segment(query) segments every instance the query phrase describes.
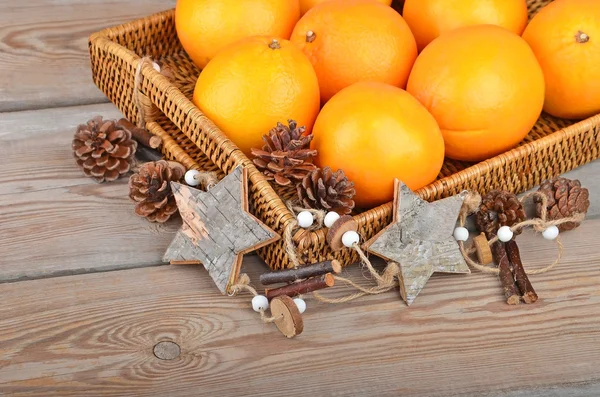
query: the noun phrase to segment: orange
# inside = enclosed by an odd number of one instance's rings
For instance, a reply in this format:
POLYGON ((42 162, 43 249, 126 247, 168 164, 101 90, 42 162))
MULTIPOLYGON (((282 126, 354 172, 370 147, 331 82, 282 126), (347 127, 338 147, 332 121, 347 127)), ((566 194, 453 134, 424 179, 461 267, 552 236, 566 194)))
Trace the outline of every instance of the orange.
POLYGON ((522 36, 530 45, 542 67, 546 83, 546 90, 544 110, 548 113, 561 118, 576 119, 586 118, 600 112, 600 0, 561 0, 550 3, 534 16, 522 36))
POLYGON ((201 73, 197 81, 193 96, 193 103, 210 119, 248 156, 252 147, 262 147, 262 136, 279 123, 290 119, 297 121, 299 126, 306 126, 307 133, 310 132, 320 107, 318 81, 311 64, 304 54, 287 40, 264 36, 256 36, 243 39, 225 48, 210 61, 201 73))
POLYGON ((419 51, 441 34, 459 27, 483 24, 492 24, 504 27, 519 35, 523 32, 528 20, 527 0, 406 0, 403 11, 403 16, 410 27, 416 39, 419 51))
POLYGON ((544 99, 544 78, 542 70, 531 49, 520 36, 504 28, 493 25, 477 25, 455 29, 442 35, 430 43, 421 53, 415 63, 408 82, 407 91, 416 97, 436 119, 444 136, 446 156, 457 160, 478 161, 494 156, 515 146, 524 138, 535 124, 541 113, 544 99))
POLYGON ((320 167, 329 166, 332 170, 341 169, 355 185, 356 193, 354 198, 357 208, 370 208, 391 201, 393 197, 394 178, 398 178, 414 190, 422 187, 435 180, 441 169, 444 158, 444 145, 442 135, 436 121, 418 101, 404 90, 394 86, 377 82, 359 82, 341 90, 324 105, 314 125, 312 147, 318 151, 315 161, 320 167))
POLYGON ((238 40, 249 36, 260 35, 276 36, 288 40, 292 30, 300 15, 298 0, 178 0, 176 4, 175 17, 175 24, 178 37, 183 47, 192 60, 198 67, 202 68, 224 47, 238 40))
MULTIPOLYGON (((305 14, 308 10, 321 3, 328 0, 300 0, 300 7, 301 15, 305 14)), ((392 0, 374 0, 389 6, 392 4, 392 0)))
POLYGON ((404 88, 417 53, 415 40, 408 26, 401 16, 393 8, 372 0, 329 0, 312 8, 299 20, 292 33, 290 40, 305 52, 311 61, 316 71, 319 81, 322 101, 325 102, 343 88, 360 81, 377 81, 404 88))

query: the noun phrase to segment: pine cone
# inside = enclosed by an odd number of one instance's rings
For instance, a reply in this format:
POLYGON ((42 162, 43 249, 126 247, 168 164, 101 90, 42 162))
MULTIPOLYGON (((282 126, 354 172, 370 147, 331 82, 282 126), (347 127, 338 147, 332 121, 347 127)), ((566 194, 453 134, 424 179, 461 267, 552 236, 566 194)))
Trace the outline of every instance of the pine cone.
POLYGON ((264 144, 262 149, 252 148, 251 152, 254 157, 253 162, 259 170, 265 174, 269 180, 273 180, 278 184, 282 186, 287 186, 293 183, 298 183, 310 172, 317 168, 311 161, 317 152, 309 148, 310 142, 313 138, 312 134, 304 135, 305 127, 297 127, 297 122, 288 119, 289 127, 279 123, 263 137, 264 144))
POLYGON ((304 177, 301 183, 297 185, 297 191, 301 204, 307 208, 320 209, 327 211, 334 211, 341 215, 350 214, 355 205, 353 198, 355 194, 354 183, 348 180, 342 170, 339 170, 334 173, 328 166, 323 169, 316 169, 304 177))
POLYGON ((77 163, 86 175, 93 178, 98 182, 113 181, 129 172, 134 161, 137 143, 132 137, 131 132, 117 124, 115 120, 103 120, 102 116, 96 116, 85 124, 79 125, 72 141, 72 148, 77 163))
MULTIPOLYGON (((495 235, 498 229, 502 226, 512 226, 526 219, 526 213, 521 203, 518 199, 516 195, 510 192, 502 190, 493 190, 482 197, 482 201, 476 214, 476 221, 478 228, 489 237, 495 235)), ((516 236, 522 232, 520 230, 514 233, 516 236)))
MULTIPOLYGON (((547 206, 547 220, 554 220, 569 217, 577 213, 587 213, 590 204, 589 197, 589 192, 587 188, 582 188, 579 180, 571 180, 563 177, 560 177, 545 181, 538 187, 538 192, 544 193, 548 197, 547 206)), ((564 231, 571 230, 579 226, 581 222, 568 222, 557 226, 560 231, 564 231)), ((541 218, 541 212, 543 207, 542 200, 537 197, 533 197, 536 204, 536 216, 541 218)))
POLYGON ((129 196, 131 200, 137 203, 135 207, 135 213, 140 216, 145 217, 150 221, 162 223, 165 222, 178 210, 175 198, 172 192, 170 184, 171 181, 178 181, 185 175, 185 168, 180 163, 158 160, 160 161, 144 163, 135 174, 130 177, 129 182, 130 191, 129 196))

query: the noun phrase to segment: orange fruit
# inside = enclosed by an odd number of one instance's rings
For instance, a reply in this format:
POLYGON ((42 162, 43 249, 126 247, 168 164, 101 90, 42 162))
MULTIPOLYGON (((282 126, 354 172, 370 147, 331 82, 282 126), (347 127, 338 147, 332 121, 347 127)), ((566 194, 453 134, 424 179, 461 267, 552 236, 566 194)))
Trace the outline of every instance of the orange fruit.
POLYGON ((370 208, 391 201, 393 197, 394 178, 398 178, 414 190, 422 187, 435 180, 441 169, 444 158, 444 145, 441 132, 433 116, 413 97, 404 90, 394 86, 377 82, 359 82, 343 89, 330 99, 323 107, 314 125, 312 147, 318 151, 314 162, 321 167, 329 166, 333 170, 342 169, 348 178, 355 183, 356 194, 354 198, 357 208, 370 208))
POLYGON ((550 3, 534 16, 522 36, 532 48, 544 72, 546 87, 544 110, 554 116, 571 119, 581 119, 600 113, 600 0, 561 0, 550 3))
POLYGON ((390 7, 372 0, 328 0, 309 10, 297 23, 292 33, 290 40, 305 52, 311 61, 316 71, 319 81, 322 101, 325 102, 343 88, 360 81, 377 81, 400 87, 404 87, 417 53, 415 41, 408 26, 401 16, 390 7))
POLYGON ((515 146, 524 138, 535 124, 541 113, 544 99, 544 78, 542 70, 531 49, 520 36, 504 28, 493 25, 477 25, 455 29, 440 36, 429 44, 421 53, 415 63, 408 82, 407 91, 416 97, 436 119, 444 136, 446 156, 457 160, 478 161, 494 156, 515 146))
POLYGON ((225 48, 210 61, 201 73, 196 83, 193 96, 193 103, 210 119, 248 156, 252 147, 262 147, 262 136, 277 124, 293 118, 300 126, 304 125, 309 134, 320 107, 318 81, 311 64, 304 54, 287 40, 264 36, 255 36, 243 39, 225 48))
POLYGON ((519 35, 523 32, 528 20, 528 12, 526 0, 406 0, 403 10, 403 16, 410 27, 416 39, 419 51, 442 33, 461 27, 482 24, 491 24, 501 26, 519 35))
POLYGON ((240 39, 250 36, 259 35, 276 36, 287 40, 300 16, 298 0, 177 0, 175 14, 175 22, 177 35, 183 47, 192 60, 198 67, 202 68, 224 47, 240 39))
MULTIPOLYGON (((300 0, 300 9, 301 15, 305 14, 308 10, 321 3, 328 0, 300 0)), ((392 4, 392 0, 374 0, 389 6, 392 4)))

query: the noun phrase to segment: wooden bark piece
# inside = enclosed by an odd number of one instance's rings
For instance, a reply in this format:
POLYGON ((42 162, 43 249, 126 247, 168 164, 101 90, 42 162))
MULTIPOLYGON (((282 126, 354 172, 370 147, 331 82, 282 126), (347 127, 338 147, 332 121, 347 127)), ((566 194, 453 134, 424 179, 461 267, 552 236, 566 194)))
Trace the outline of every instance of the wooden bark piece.
POLYGON ((285 295, 273 299, 270 304, 271 312, 271 316, 275 318, 275 324, 280 331, 288 338, 292 338, 302 333, 303 331, 303 319, 299 310, 293 299, 285 295))
POLYGON ((533 287, 523 267, 517 243, 513 240, 509 240, 505 245, 509 261, 513 267, 513 271, 516 283, 521 293, 524 302, 529 304, 538 301, 538 296, 533 287))
POLYGON ((480 235, 474 237, 473 242, 476 249, 476 253, 479 263, 483 265, 491 263, 493 260, 493 256, 487 239, 485 233, 481 232, 480 235))
POLYGON ((168 248, 163 258, 164 262, 174 262, 198 260, 204 265, 218 288, 223 294, 227 293, 230 286, 235 283, 239 274, 243 254, 276 241, 280 236, 248 212, 247 189, 247 170, 239 166, 206 193, 188 186, 173 182, 171 184, 183 222, 182 226, 168 248))
POLYGON ((392 223, 363 245, 366 250, 389 261, 393 261, 399 264, 401 272, 399 277, 401 295, 408 305, 412 303, 432 274, 436 272, 451 273, 471 273, 453 236, 455 226, 464 198, 463 193, 430 203, 419 198, 403 183, 396 179, 395 184, 394 211, 392 223))
POLYGON ((504 243, 497 241, 492 248, 495 259, 498 265, 499 272, 499 276, 503 289, 507 304, 512 305, 516 305, 520 303, 520 295, 515 283, 513 272, 511 271, 509 262, 504 243))
POLYGON ((330 261, 326 261, 294 269, 289 269, 262 274, 260 277, 261 284, 268 285, 278 283, 293 282, 311 277, 319 276, 328 273, 340 273, 342 269, 341 264, 336 260, 332 260, 330 261))
POLYGON ((276 297, 284 295, 291 296, 295 296, 325 288, 333 286, 335 284, 335 280, 332 274, 328 273, 319 277, 314 277, 301 282, 291 284, 281 287, 273 289, 265 289, 265 296, 270 300, 276 297))
POLYGON ((350 231, 358 231, 358 225, 352 216, 348 215, 343 215, 329 228, 326 239, 333 251, 337 251, 343 248, 342 237, 345 232, 350 231))
POLYGON ((134 139, 140 144, 152 149, 158 149, 162 144, 162 140, 159 136, 151 134, 147 129, 138 127, 125 118, 121 118, 117 123, 122 126, 126 129, 130 131, 134 139))

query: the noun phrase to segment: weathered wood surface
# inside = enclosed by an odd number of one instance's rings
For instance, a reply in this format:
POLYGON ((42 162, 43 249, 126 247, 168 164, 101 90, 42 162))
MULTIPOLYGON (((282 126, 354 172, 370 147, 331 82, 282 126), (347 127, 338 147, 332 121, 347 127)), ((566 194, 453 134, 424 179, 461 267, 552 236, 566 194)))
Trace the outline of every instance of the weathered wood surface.
POLYGON ((215 284, 223 294, 228 293, 231 286, 237 282, 244 254, 278 240, 280 236, 250 213, 248 207, 248 187, 247 170, 238 166, 207 192, 177 183, 171 183, 174 194, 183 223, 163 257, 164 262, 199 260, 208 271, 215 284))
MULTIPOLYGON (((73 276, 0 285, 0 396, 69 396, 92 395, 139 396, 191 396, 206 395, 237 396, 322 395, 355 396, 359 395, 396 396, 597 396, 598 386, 558 386, 564 384, 600 383, 600 327, 600 251, 596 246, 600 220, 594 219, 563 235, 566 250, 563 263, 550 273, 532 276, 541 299, 534 305, 507 306, 495 277, 476 272, 464 276, 435 274, 410 308, 397 301, 398 290, 340 305, 317 304, 309 295, 307 311, 303 314, 304 332, 292 340, 286 339, 273 324, 264 324, 251 308, 249 293, 233 297, 222 296, 202 266, 170 266, 73 276), (152 353, 155 344, 170 340, 180 346, 180 355, 172 360, 160 360, 152 353), (514 391, 556 387, 552 393, 514 391)), ((519 241, 525 266, 538 268, 553 260, 556 245, 526 231, 519 241)), ((253 257, 247 257, 243 269, 255 284, 266 266, 253 257)), ((352 292, 341 283, 323 293, 334 298, 352 292)), ((344 275, 368 285, 358 267, 344 270, 344 275)))
POLYGON ((400 270, 399 278, 402 297, 408 305, 412 304, 431 276, 434 272, 453 273, 469 273, 470 271, 461 253, 454 237, 453 233, 465 195, 460 194, 430 203, 423 200, 416 195, 403 183, 396 179, 395 185, 393 222, 363 245, 371 253, 385 259, 399 264, 400 270))
POLYGON ((78 105, 102 102, 108 102, 104 94, 93 84, 88 53, 88 38, 91 33, 112 26, 174 7, 176 0, 28 0, 24 1, 8 0, 0 0, 0 112, 78 105))
POLYGON ((162 264, 160 259, 181 222, 176 218, 164 225, 153 224, 133 214, 134 205, 128 198, 127 177, 111 183, 99 184, 84 176, 72 157, 71 140, 77 125, 99 114, 111 119, 121 117, 121 113, 111 103, 77 107, 0 114, 0 282, 13 280, 162 264))

